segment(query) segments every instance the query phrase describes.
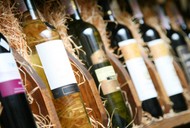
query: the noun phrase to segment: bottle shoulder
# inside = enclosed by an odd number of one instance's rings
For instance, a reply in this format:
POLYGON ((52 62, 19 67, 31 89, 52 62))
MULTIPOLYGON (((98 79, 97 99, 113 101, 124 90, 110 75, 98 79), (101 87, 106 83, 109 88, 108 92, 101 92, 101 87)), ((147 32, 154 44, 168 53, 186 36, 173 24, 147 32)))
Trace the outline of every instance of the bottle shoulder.
POLYGON ((140 24, 140 28, 139 26, 140 30, 140 32, 142 35, 143 40, 146 42, 148 42, 156 39, 160 39, 160 36, 156 29, 146 24, 140 24))
POLYGON ((40 20, 30 20, 32 21, 27 21, 27 22, 23 24, 23 30, 26 36, 26 39, 29 46, 30 47, 37 44, 50 40, 56 39, 60 39, 58 32, 55 29, 55 28, 50 25, 46 25, 48 24, 47 22, 43 22, 40 20))
POLYGON ((170 38, 171 41, 174 42, 180 42, 180 44, 182 44, 186 42, 184 36, 179 32, 175 30, 171 29, 172 30, 167 30, 167 37, 170 38))
POLYGON ((69 23, 68 28, 69 34, 81 35, 81 34, 85 35, 92 32, 95 33, 99 33, 96 27, 92 24, 81 20, 76 20, 78 21, 73 21, 69 23))
POLYGON ((141 31, 145 33, 145 32, 149 31, 149 30, 154 32, 157 33, 157 31, 155 30, 156 29, 151 26, 146 24, 140 24, 140 27, 141 31))
POLYGON ((132 34, 129 28, 126 26, 117 22, 108 22, 106 28, 109 33, 111 33, 111 37, 109 38, 112 38, 114 40, 121 41, 133 38, 132 34))

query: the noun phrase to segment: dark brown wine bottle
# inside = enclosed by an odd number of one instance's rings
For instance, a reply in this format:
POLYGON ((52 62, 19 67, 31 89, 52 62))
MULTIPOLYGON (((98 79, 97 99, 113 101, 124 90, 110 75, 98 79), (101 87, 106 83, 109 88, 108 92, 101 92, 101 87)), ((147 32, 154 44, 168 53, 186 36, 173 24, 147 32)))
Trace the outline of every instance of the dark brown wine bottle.
POLYGON ((37 128, 33 115, 28 102, 27 99, 25 90, 23 85, 22 82, 20 74, 14 58, 12 54, 12 51, 5 37, 0 33, 0 62, 1 60, 0 67, 0 99, 3 109, 3 110, 0 117, 1 121, 0 121, 3 128, 37 128))
POLYGON ((170 1, 167 5, 169 9, 174 16, 174 21, 175 19, 176 23, 180 28, 186 35, 190 40, 190 30, 187 25, 184 19, 176 5, 177 4, 173 2, 175 1, 170 1))
MULTIPOLYGON (((168 26, 167 29, 167 35, 168 37, 171 41, 171 45, 174 51, 176 56, 179 57, 179 62, 183 69, 186 75, 186 77, 189 83, 190 83, 190 51, 188 47, 188 45, 185 38, 182 33, 175 30, 170 27, 171 30, 170 31, 168 26)), ((176 6, 174 3, 170 3, 170 6, 169 6, 172 13, 175 14, 175 18, 177 23, 180 27, 187 35, 190 39, 190 31, 187 26, 176 6)), ((163 25, 166 23, 162 23, 163 29, 166 29, 166 25, 163 25)), ((169 24, 168 22, 167 24, 169 24)))
MULTIPOLYGON (((155 8, 156 11, 160 19, 162 27, 166 30, 166 34, 169 39, 170 39, 172 43, 171 44, 173 48, 175 48, 174 52, 175 50, 176 52, 176 46, 179 46, 179 43, 183 44, 181 45, 185 44, 185 40, 183 36, 178 32, 172 29, 172 28, 169 22, 169 18, 166 15, 165 8, 164 10, 163 5, 157 5, 155 8)), ((185 101, 185 99, 182 93, 183 93, 183 89, 181 84, 179 80, 178 85, 176 80, 180 78, 177 77, 173 78, 172 77, 170 78, 173 83, 169 83, 168 84, 168 88, 169 86, 170 85, 174 85, 169 88, 168 89, 166 86, 166 90, 170 98, 173 103, 173 108, 175 112, 179 112, 182 111, 187 110, 187 105, 185 101)), ((167 76, 172 76, 172 74, 167 74, 167 76)), ((169 70, 169 68, 165 68, 168 70, 169 70)), ((168 79, 166 80, 169 82, 168 79)), ((160 63, 162 63, 161 61, 160 63)), ((175 70, 174 68, 173 70, 175 70)), ((171 65, 170 66, 171 68, 171 65)))
POLYGON ((130 31, 126 26, 119 23, 117 21, 109 5, 109 0, 99 0, 98 3, 100 5, 104 15, 103 16, 104 20, 105 20, 107 25, 106 29, 110 36, 111 44, 111 48, 115 49, 115 53, 119 53, 118 52, 119 47, 121 49, 121 53, 124 57, 125 58, 120 60, 125 62, 126 67, 131 77, 138 94, 139 97, 142 102, 142 106, 143 110, 148 112, 153 116, 158 118, 159 117, 163 115, 162 110, 157 98, 157 93, 155 89, 152 81, 150 77, 149 73, 142 56, 141 57, 140 49, 138 46, 137 42, 133 37, 130 31))
POLYGON ((131 127, 132 125, 132 118, 130 114, 129 108, 126 106, 117 78, 117 76, 104 51, 103 44, 101 37, 98 31, 93 25, 82 20, 75 0, 62 0, 63 5, 66 5, 66 9, 67 13, 72 19, 68 21, 68 34, 73 36, 73 38, 74 42, 79 46, 77 47, 82 47, 82 48, 78 53, 79 58, 84 62, 86 67, 90 69, 90 73, 91 73, 96 83, 97 87, 97 88, 101 87, 101 95, 104 99, 106 101, 105 103, 105 107, 109 113, 110 118, 112 114, 111 122, 112 120, 112 125, 110 125, 114 128, 125 128, 126 126, 131 127))

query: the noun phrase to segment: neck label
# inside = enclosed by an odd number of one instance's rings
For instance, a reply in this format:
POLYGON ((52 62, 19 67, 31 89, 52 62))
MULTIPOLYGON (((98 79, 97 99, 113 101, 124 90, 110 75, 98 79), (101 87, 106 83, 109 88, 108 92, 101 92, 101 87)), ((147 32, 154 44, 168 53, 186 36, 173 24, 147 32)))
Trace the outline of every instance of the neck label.
POLYGON ((101 88, 104 95, 106 95, 114 92, 119 91, 121 90, 119 84, 117 80, 103 80, 101 83, 101 88))
POLYGON ((128 39, 130 40, 126 40, 119 42, 119 46, 121 50, 123 56, 126 61, 131 59, 141 57, 141 54, 137 43, 135 39, 128 39))
POLYGON ((91 60, 94 65, 97 64, 102 63, 108 61, 106 56, 103 50, 101 49, 98 50, 91 55, 91 60))
POLYGON ((168 49, 167 44, 165 44, 164 40, 160 39, 156 39, 158 40, 155 40, 148 42, 148 45, 154 58, 155 59, 166 56, 169 56, 170 55, 169 51, 169 47, 168 49))

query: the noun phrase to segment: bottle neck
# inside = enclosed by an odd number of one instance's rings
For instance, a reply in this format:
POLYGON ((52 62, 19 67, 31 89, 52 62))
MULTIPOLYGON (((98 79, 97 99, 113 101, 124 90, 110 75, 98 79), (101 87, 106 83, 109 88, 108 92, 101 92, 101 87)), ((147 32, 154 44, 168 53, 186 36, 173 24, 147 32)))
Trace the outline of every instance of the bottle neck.
POLYGON ((142 25, 146 24, 145 23, 144 18, 140 18, 138 19, 137 19, 139 24, 142 25))
POLYGON ((164 9, 163 5, 157 5, 155 8, 156 11, 159 19, 160 19, 160 21, 162 28, 168 31, 172 30, 170 22, 168 16, 167 16, 165 8, 164 9))
POLYGON ((64 6, 65 4, 65 10, 68 16, 69 15, 72 19, 73 20, 82 20, 81 15, 80 15, 77 2, 74 0, 61 0, 61 2, 64 6))
POLYGON ((104 17, 103 15, 104 20, 115 21, 117 20, 115 18, 113 12, 110 7, 109 4, 110 4, 109 0, 98 0, 98 5, 101 6, 101 9, 104 15, 104 17))
POLYGON ((170 6, 170 8, 173 14, 175 14, 175 18, 177 23, 181 28, 183 30, 187 30, 187 26, 183 18, 178 9, 174 3, 171 3, 170 6))
POLYGON ((30 20, 35 20, 40 19, 38 14, 37 11, 37 10, 33 1, 34 0, 16 0, 17 5, 18 9, 22 14, 23 12, 23 17, 22 18, 24 19, 21 19, 25 21, 30 20))
POLYGON ((129 4, 128 8, 130 6, 131 9, 134 17, 140 21, 138 22, 143 22, 144 24, 144 18, 143 20, 144 17, 142 13, 137 0, 126 0, 127 2, 127 4, 129 4))

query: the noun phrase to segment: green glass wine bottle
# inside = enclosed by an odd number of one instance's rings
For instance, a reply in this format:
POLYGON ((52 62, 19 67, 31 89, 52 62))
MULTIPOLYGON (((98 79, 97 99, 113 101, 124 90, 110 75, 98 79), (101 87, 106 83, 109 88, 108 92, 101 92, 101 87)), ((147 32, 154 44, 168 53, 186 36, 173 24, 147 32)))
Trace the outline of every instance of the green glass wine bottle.
POLYGON ((91 73, 94 79, 97 86, 97 88, 101 87, 101 96, 106 100, 105 105, 105 107, 109 113, 112 118, 111 117, 112 123, 112 127, 115 128, 125 128, 126 126, 131 127, 132 127, 132 119, 131 114, 127 105, 126 104, 121 91, 117 78, 117 76, 104 51, 103 44, 101 37, 98 31, 93 25, 82 20, 82 19, 78 10, 78 8, 77 4, 75 0, 62 0, 63 5, 66 5, 66 10, 67 14, 71 17, 71 20, 68 20, 68 34, 73 36, 74 43, 75 42, 78 46, 83 48, 78 52, 77 53, 79 57, 85 65, 86 67, 90 69, 90 73, 91 73))
POLYGON ((21 23, 22 21, 23 32, 25 33, 26 37, 27 44, 31 52, 29 55, 29 61, 38 74, 50 90, 50 94, 52 94, 52 99, 56 109, 62 128, 91 128, 91 125, 85 109, 77 83, 67 54, 63 43, 55 29, 52 28, 47 22, 45 23, 40 20, 37 10, 33 1, 31 0, 16 0, 19 10, 23 13, 21 23))

